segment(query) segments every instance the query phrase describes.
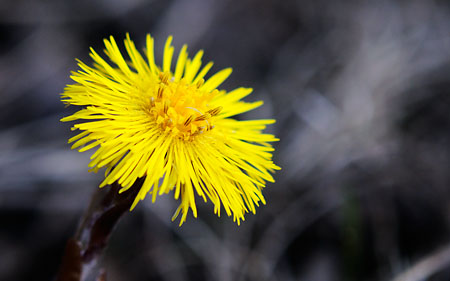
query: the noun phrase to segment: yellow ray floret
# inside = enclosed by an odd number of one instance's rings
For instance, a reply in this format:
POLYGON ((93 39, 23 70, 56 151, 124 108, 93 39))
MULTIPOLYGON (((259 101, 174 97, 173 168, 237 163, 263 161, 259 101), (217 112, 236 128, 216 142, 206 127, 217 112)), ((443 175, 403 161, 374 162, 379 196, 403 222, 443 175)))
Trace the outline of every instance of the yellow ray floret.
POLYGON ((274 182, 271 173, 280 168, 272 162, 272 147, 270 143, 278 140, 273 135, 261 133, 273 120, 260 120, 238 121, 229 117, 246 112, 260 106, 262 102, 249 103, 240 100, 252 92, 250 88, 239 88, 229 92, 216 89, 232 73, 230 68, 222 70, 205 80, 206 75, 212 66, 211 62, 201 67, 203 51, 199 51, 191 60, 188 56, 186 45, 180 50, 173 73, 171 68, 174 49, 171 36, 166 41, 161 69, 154 61, 154 39, 149 34, 146 40, 145 57, 137 50, 127 33, 124 45, 129 58, 125 59, 113 37, 104 40, 108 62, 92 49, 90 55, 94 62, 92 67, 79 61, 80 70, 70 76, 76 83, 67 86, 61 98, 64 103, 82 107, 79 111, 60 120, 79 122, 71 128, 81 132, 69 140, 73 148, 82 151, 96 148, 89 165, 94 172, 106 167, 105 178, 99 187, 117 182, 122 186, 120 193, 130 189, 138 178, 145 178, 132 208, 149 193, 155 202, 156 196, 171 192, 181 201, 173 219, 182 214, 180 226, 186 219, 189 209, 197 216, 195 197, 201 197, 205 202, 209 200, 214 204, 214 212, 220 216, 222 209, 239 224, 247 212, 255 213, 257 206, 265 201, 261 191, 267 182, 274 182))

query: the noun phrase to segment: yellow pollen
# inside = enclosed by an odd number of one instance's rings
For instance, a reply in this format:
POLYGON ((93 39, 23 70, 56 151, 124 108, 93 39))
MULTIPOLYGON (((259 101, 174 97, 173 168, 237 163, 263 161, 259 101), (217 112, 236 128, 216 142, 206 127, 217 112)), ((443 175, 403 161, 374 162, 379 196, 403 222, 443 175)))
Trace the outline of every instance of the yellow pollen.
POLYGON ((199 88, 205 83, 203 82, 205 82, 203 78, 199 80, 196 85, 198 89, 199 88))
POLYGON ((188 117, 184 123, 184 126, 188 126, 191 122, 193 118, 192 114, 191 116, 188 117))
POLYGON ((215 96, 219 94, 219 90, 207 91, 202 89, 205 80, 201 79, 194 83, 187 83, 184 78, 176 82, 174 78, 170 73, 164 72, 159 72, 159 81, 154 86, 150 86, 150 90, 143 91, 147 96, 142 105, 144 111, 161 129, 162 133, 170 132, 171 135, 185 140, 190 140, 196 136, 214 128, 214 117, 218 115, 223 107, 213 107, 209 105, 215 96))
POLYGON ((166 72, 161 72, 160 71, 159 76, 161 83, 166 84, 167 84, 170 76, 170 74, 166 72))
POLYGON ((163 87, 159 87, 157 93, 157 98, 160 99, 163 97, 163 91, 164 91, 163 87))
POLYGON ((208 113, 207 113, 203 115, 201 115, 195 118, 195 121, 203 121, 208 119, 212 116, 208 113))
POLYGON ((211 116, 215 116, 219 114, 222 109, 222 107, 220 106, 218 107, 217 107, 208 111, 207 114, 208 112, 211 116))

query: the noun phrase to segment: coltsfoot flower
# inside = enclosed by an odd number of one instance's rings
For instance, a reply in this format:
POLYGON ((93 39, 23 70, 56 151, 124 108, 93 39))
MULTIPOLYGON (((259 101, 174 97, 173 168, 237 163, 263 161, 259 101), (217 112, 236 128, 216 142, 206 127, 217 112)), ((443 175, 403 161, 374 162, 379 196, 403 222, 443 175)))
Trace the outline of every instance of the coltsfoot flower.
POLYGON ((79 61, 80 71, 72 73, 71 77, 76 83, 67 86, 60 97, 65 104, 83 107, 73 115, 60 119, 64 122, 78 120, 71 130, 80 130, 79 134, 69 139, 73 149, 77 149, 81 152, 96 148, 89 165, 95 173, 101 168, 106 167, 105 178, 99 187, 118 182, 122 188, 120 192, 127 191, 138 178, 146 178, 131 208, 151 193, 153 203, 158 195, 173 192, 175 199, 181 198, 181 202, 173 217, 173 221, 182 212, 180 226, 185 220, 190 208, 197 218, 195 196, 200 196, 205 202, 209 199, 214 205, 214 212, 220 217, 222 207, 239 224, 246 212, 255 213, 255 208, 265 201, 261 191, 267 181, 274 182, 271 173, 280 168, 272 162, 272 147, 269 143, 279 140, 270 134, 263 134, 262 130, 276 121, 270 119, 241 121, 230 118, 263 105, 261 101, 249 103, 240 100, 252 92, 251 88, 238 88, 230 92, 216 88, 232 73, 230 68, 224 69, 205 80, 205 76, 212 66, 212 61, 201 68, 202 51, 198 52, 192 59, 188 58, 187 45, 182 46, 174 70, 171 68, 174 49, 171 45, 172 37, 168 38, 165 45, 162 67, 156 65, 154 55, 154 39, 147 34, 144 58, 127 33, 124 43, 129 59, 123 57, 113 37, 104 40, 108 62, 92 49, 90 55, 95 63, 91 67, 79 61))

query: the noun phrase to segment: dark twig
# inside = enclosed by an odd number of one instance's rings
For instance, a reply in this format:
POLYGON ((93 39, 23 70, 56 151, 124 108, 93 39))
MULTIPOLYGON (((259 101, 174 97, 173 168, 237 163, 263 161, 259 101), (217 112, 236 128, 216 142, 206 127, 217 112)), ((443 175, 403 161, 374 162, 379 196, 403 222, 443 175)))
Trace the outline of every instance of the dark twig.
MULTIPOLYGON (((74 237, 68 240, 59 273, 56 279, 58 281, 84 281, 90 276, 95 276, 92 272, 96 265, 99 257, 107 245, 110 236, 115 226, 121 217, 131 206, 142 184, 142 179, 138 179, 132 187, 127 191, 121 194, 117 193, 120 187, 117 183, 112 184, 108 190, 99 190, 93 194, 89 207, 83 217, 74 237)), ((96 280, 106 281, 106 272, 102 270, 99 274, 96 275, 96 280)))

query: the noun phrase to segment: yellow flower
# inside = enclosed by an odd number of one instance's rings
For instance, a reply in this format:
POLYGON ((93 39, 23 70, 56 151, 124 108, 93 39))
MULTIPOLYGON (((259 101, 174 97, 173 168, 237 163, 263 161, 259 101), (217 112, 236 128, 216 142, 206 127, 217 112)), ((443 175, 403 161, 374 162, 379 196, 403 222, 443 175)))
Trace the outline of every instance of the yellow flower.
POLYGON ((197 218, 194 192, 205 201, 210 200, 214 203, 214 212, 220 216, 221 206, 239 224, 246 212, 255 213, 255 208, 265 201, 261 191, 266 181, 273 182, 272 172, 280 168, 271 161, 273 148, 269 143, 278 140, 273 135, 260 132, 275 120, 259 120, 239 121, 229 117, 257 108, 262 105, 262 101, 248 103, 240 100, 252 92, 251 88, 238 88, 228 93, 217 88, 231 73, 230 67, 218 72, 205 81, 204 77, 212 66, 212 61, 201 68, 202 51, 198 52, 192 59, 188 58, 187 45, 182 46, 173 72, 171 67, 174 50, 171 36, 167 39, 161 68, 156 65, 154 57, 154 39, 147 34, 145 56, 141 55, 127 33, 124 44, 130 60, 123 57, 113 37, 104 41, 106 47, 105 52, 112 64, 105 61, 91 48, 91 56, 94 62, 92 68, 79 61, 80 71, 72 73, 71 77, 76 83, 66 87, 61 99, 65 104, 79 106, 83 108, 69 117, 61 118, 62 122, 80 120, 71 128, 82 132, 68 140, 73 149, 79 148, 80 152, 97 148, 89 165, 95 172, 106 166, 105 178, 100 187, 117 182, 122 186, 120 193, 129 189, 138 178, 146 177, 131 209, 150 192, 153 203, 157 196, 173 191, 175 199, 181 198, 181 203, 174 215, 172 221, 182 212, 181 224, 185 221, 189 208, 197 218))

